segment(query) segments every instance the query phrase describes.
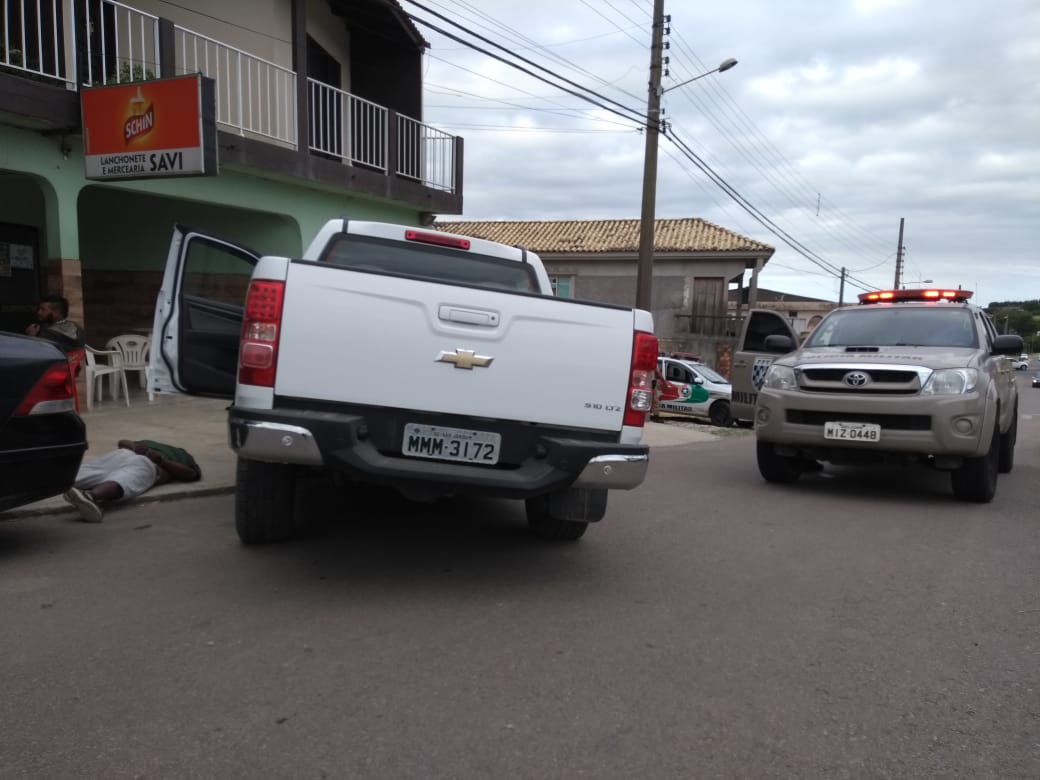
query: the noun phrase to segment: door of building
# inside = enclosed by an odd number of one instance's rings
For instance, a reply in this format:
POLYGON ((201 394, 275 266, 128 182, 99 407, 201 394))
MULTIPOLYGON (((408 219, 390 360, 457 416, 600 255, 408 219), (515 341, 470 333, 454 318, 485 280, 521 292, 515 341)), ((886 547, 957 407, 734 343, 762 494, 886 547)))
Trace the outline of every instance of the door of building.
POLYGON ((35 307, 43 291, 42 281, 43 275, 39 253, 38 232, 36 227, 0 222, 0 330, 22 333, 27 325, 35 320, 35 307))

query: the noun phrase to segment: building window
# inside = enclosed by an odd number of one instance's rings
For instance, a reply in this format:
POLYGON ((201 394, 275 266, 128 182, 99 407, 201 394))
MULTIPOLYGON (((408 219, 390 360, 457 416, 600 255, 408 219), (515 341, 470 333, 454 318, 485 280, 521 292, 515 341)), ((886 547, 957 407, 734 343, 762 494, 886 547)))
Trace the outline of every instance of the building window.
POLYGON ((570 276, 552 276, 550 279, 554 295, 561 298, 574 298, 574 277, 570 276))

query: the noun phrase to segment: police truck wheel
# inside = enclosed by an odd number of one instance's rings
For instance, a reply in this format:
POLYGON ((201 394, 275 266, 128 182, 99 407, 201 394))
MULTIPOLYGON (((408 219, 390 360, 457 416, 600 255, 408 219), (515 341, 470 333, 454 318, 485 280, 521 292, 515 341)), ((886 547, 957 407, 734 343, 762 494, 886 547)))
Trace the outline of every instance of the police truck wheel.
POLYGON ((961 467, 951 472, 951 484, 954 496, 959 500, 980 503, 987 503, 995 496, 1000 457, 1000 431, 995 426, 990 446, 986 454, 980 457, 966 458, 961 467))
POLYGON ((235 520, 237 532, 242 543, 248 545, 284 541, 292 536, 296 470, 292 465, 262 462, 239 458, 237 464, 235 504, 235 520))
POLYGON ((777 454, 773 443, 758 441, 756 447, 758 468, 763 478, 769 483, 794 483, 805 470, 805 459, 793 456, 786 456, 777 454))

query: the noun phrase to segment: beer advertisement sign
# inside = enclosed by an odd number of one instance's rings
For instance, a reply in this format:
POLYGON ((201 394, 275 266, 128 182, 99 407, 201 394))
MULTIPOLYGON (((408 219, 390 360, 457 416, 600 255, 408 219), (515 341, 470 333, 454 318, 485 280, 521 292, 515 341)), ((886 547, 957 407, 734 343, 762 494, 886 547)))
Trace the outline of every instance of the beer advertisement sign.
POLYGON ((217 174, 215 110, 213 81, 196 74, 186 76, 84 89, 81 93, 81 102, 86 178, 97 180, 160 178, 182 176, 213 175, 217 174))

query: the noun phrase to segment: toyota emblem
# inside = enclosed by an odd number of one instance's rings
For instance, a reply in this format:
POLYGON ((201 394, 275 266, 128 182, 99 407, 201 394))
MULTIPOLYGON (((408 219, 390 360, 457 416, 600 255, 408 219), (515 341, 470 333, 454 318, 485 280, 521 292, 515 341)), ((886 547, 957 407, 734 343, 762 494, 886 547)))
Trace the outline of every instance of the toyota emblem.
POLYGON ((843 378, 843 382, 848 386, 857 388, 865 386, 870 380, 869 376, 867 373, 860 371, 853 371, 846 374, 843 378))

